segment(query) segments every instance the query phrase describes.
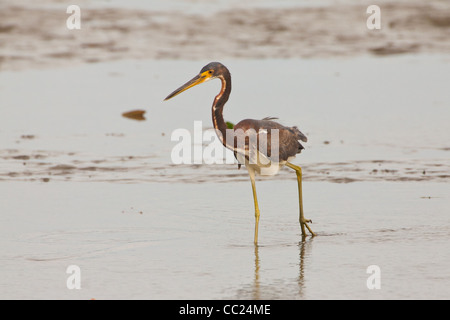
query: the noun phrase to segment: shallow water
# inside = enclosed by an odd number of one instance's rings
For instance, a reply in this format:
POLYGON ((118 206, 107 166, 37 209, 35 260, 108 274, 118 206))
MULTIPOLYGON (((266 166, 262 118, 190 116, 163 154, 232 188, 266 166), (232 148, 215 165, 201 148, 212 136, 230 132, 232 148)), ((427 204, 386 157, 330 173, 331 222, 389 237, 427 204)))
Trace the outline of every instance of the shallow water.
POLYGON ((309 138, 306 148, 294 162, 304 168, 304 202, 306 217, 313 220, 312 228, 319 236, 302 242, 297 220, 298 205, 295 175, 286 168, 272 179, 260 179, 257 184, 261 213, 259 247, 253 245, 254 216, 251 189, 245 169, 238 171, 236 165, 173 165, 169 156, 174 145, 170 138, 174 129, 185 128, 193 133, 194 120, 201 120, 206 131, 210 126, 210 104, 220 84, 211 82, 163 103, 164 96, 199 72, 204 62, 170 61, 125 61, 62 69, 0 73, 0 209, 0 298, 82 299, 135 298, 164 299, 313 299, 319 298, 402 299, 449 299, 450 261, 448 246, 450 238, 450 146, 448 141, 450 112, 450 60, 445 56, 404 56, 391 58, 285 60, 223 61, 233 73, 233 93, 225 109, 225 119, 236 122, 247 117, 277 116, 285 125, 297 125, 309 138), (66 268, 74 264, 81 268, 81 290, 68 290, 66 268), (377 264, 381 270, 381 290, 368 290, 366 268, 377 264), (136 109, 146 110, 146 121, 135 121, 122 117, 122 113, 136 109), (271 94, 260 89, 271 87, 271 94))
MULTIPOLYGON (((246 170, 236 171, 236 165, 174 165, 170 154, 179 141, 171 141, 171 134, 178 128, 187 129, 195 141, 194 121, 201 121, 203 128, 200 136, 212 128, 210 105, 220 83, 213 81, 166 102, 162 101, 167 94, 197 73, 203 63, 172 61, 126 61, 44 71, 8 72, 0 73, 0 90, 3 106, 0 110, 0 157, 2 161, 0 180, 56 180, 134 182, 214 181, 247 180, 246 170), (135 121, 121 117, 124 112, 137 109, 144 110, 147 121, 135 121), (28 94, 21 94, 25 87, 28 94)), ((377 59, 366 57, 356 59, 316 60, 241 60, 223 61, 233 72, 233 92, 224 112, 225 119, 236 123, 242 119, 275 116, 285 125, 297 125, 308 137, 306 149, 298 158, 303 167, 306 180, 340 182, 365 181, 450 181, 449 143, 450 95, 446 84, 450 82, 450 60, 445 56, 429 56, 425 55, 377 59), (263 94, 261 88, 270 88, 274 94, 263 94)), ((191 149, 200 148, 203 153, 210 141, 204 138, 202 144, 194 144, 191 149)), ((284 171, 274 179, 290 178, 288 171, 284 171)), ((223 157, 217 156, 215 162, 223 162, 223 157)))
POLYGON ((260 224, 260 245, 256 250, 252 243, 253 223, 251 189, 248 182, 187 184, 151 183, 118 184, 108 183, 55 182, 46 184, 14 182, 0 184, 1 192, 9 196, 2 197, 1 252, 1 298, 112 299, 140 298, 159 299, 240 299, 391 298, 446 299, 450 293, 448 285, 450 259, 448 248, 450 230, 448 186, 440 183, 362 182, 347 184, 316 182, 305 183, 304 190, 306 215, 313 220, 312 228, 320 235, 301 243, 297 217, 296 181, 263 181, 258 184, 262 214, 260 224), (81 290, 68 290, 66 269, 70 264, 81 267, 81 290), (366 285, 368 275, 365 270, 371 265, 378 265, 381 270, 381 290, 369 290, 366 285))

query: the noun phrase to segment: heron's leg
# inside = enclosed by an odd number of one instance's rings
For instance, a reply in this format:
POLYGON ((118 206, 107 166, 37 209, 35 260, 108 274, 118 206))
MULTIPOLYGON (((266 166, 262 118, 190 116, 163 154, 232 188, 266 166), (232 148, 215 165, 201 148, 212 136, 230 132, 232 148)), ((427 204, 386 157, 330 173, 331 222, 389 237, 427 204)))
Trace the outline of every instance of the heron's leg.
POLYGON ((258 230, 260 213, 258 205, 256 190, 255 183, 255 174, 249 170, 249 173, 251 181, 252 186, 254 203, 255 209, 255 229, 254 240, 254 244, 257 245, 258 239, 258 230))
POLYGON ((292 164, 286 161, 286 165, 292 169, 296 171, 298 183, 299 203, 300 214, 299 217, 300 227, 301 225, 302 236, 306 236, 305 226, 308 229, 312 236, 316 235, 307 224, 312 222, 313 221, 304 218, 303 208, 302 191, 302 171, 301 167, 292 164))

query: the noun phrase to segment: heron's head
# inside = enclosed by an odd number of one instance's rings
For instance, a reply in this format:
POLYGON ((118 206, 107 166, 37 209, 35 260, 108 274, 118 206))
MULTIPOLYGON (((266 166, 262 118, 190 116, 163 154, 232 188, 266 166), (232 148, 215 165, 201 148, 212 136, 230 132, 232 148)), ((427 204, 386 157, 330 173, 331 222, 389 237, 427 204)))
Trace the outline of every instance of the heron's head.
POLYGON ((167 96, 164 100, 168 100, 179 94, 184 91, 193 87, 197 85, 208 81, 215 78, 222 77, 226 73, 228 73, 228 69, 222 64, 218 62, 211 62, 202 68, 199 74, 189 81, 177 89, 167 96))

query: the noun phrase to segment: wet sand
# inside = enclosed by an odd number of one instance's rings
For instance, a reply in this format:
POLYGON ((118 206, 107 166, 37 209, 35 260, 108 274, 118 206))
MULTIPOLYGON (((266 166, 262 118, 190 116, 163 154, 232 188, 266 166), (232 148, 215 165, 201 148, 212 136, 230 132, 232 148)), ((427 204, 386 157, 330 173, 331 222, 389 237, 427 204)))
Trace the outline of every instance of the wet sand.
POLYGON ((367 7, 373 3, 369 2, 356 5, 350 1, 324 5, 320 2, 314 6, 308 2, 304 6, 285 7, 272 3, 271 7, 257 7, 254 3, 226 5, 222 3, 220 11, 212 10, 213 6, 207 2, 178 1, 186 6, 174 6, 181 9, 168 9, 166 4, 157 1, 150 5, 138 5, 138 9, 131 8, 122 2, 122 7, 114 7, 103 2, 81 1, 82 25, 80 30, 67 30, 65 23, 69 15, 65 11, 66 7, 54 1, 32 5, 18 1, 15 5, 3 3, 0 12, 0 69, 5 70, 51 67, 125 59, 155 59, 220 60, 232 58, 252 59, 277 58, 349 57, 364 54, 379 56, 409 53, 450 53, 450 4, 446 1, 379 1, 382 10, 382 30, 370 30, 366 27, 367 7))
POLYGON ((15 6, 1 3, 0 22, 0 299, 449 299, 450 261, 448 246, 450 238, 450 126, 450 64, 448 36, 446 1, 387 5, 386 30, 374 36, 356 26, 358 6, 304 7, 238 7, 234 11, 222 2, 223 10, 184 13, 168 8, 88 7, 81 33, 66 33, 64 22, 67 16, 55 1, 32 7, 17 1, 15 6), (236 123, 241 119, 275 116, 285 125, 297 125, 308 137, 306 148, 293 162, 303 167, 305 213, 318 237, 301 241, 298 219, 297 179, 287 168, 271 179, 259 178, 257 184, 261 213, 259 247, 253 247, 254 210, 250 183, 245 169, 238 170, 236 164, 172 164, 170 153, 176 142, 171 140, 171 132, 183 127, 193 134, 194 121, 203 121, 203 132, 211 128, 210 104, 220 85, 213 81, 167 102, 162 101, 167 94, 193 76, 210 60, 221 60, 233 74, 233 92, 224 112, 226 120, 236 123), (66 286, 68 265, 80 266, 82 290, 69 290, 66 286), (366 268, 377 264, 381 270, 381 290, 368 290, 366 268), (122 115, 134 110, 145 110, 145 119, 138 122, 122 115), (226 45, 211 35, 216 32, 228 36, 226 45), (348 23, 340 26, 336 15, 343 11, 348 23), (37 29, 34 18, 43 22, 37 29))

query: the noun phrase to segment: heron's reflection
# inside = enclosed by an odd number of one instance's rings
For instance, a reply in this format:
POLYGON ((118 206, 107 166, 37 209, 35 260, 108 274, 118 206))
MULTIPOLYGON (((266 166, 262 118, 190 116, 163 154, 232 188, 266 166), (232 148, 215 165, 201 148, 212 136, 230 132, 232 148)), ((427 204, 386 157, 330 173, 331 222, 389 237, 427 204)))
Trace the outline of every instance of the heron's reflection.
POLYGON ((259 250, 259 246, 257 245, 256 244, 254 248, 255 260, 255 275, 254 280, 253 295, 253 299, 255 300, 259 300, 260 298, 260 288, 259 271, 260 267, 259 250))
MULTIPOLYGON (((311 249, 314 236, 308 239, 304 238, 298 243, 299 253, 299 271, 297 283, 298 285, 298 295, 300 298, 304 296, 305 280, 305 261, 311 249)), ((260 274, 259 274, 261 262, 260 260, 259 253, 260 247, 256 245, 254 248, 254 279, 252 297, 255 301, 261 299, 261 293, 260 274)))
POLYGON ((310 239, 305 239, 305 237, 303 237, 302 241, 300 241, 298 245, 299 249, 299 266, 298 287, 298 292, 300 297, 303 297, 304 293, 305 283, 305 254, 307 250, 310 251, 314 237, 308 238, 310 239))

